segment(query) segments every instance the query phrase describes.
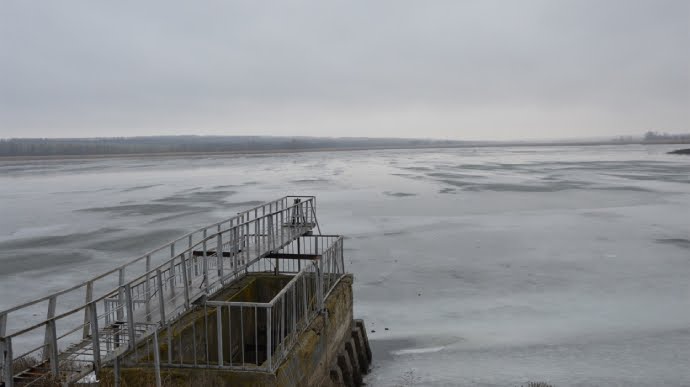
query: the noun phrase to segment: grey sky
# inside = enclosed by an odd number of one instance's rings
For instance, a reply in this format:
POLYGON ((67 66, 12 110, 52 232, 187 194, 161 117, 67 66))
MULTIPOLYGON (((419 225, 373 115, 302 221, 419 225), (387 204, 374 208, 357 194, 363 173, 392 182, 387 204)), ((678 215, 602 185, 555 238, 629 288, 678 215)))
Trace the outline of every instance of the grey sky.
POLYGON ((682 133, 690 130, 690 1, 585 0, 445 1, 110 1, 47 1, 3 0, 0 4, 0 137, 122 136, 156 134, 186 134, 434 137, 460 139, 499 139, 577 137, 641 133, 650 128, 682 133))

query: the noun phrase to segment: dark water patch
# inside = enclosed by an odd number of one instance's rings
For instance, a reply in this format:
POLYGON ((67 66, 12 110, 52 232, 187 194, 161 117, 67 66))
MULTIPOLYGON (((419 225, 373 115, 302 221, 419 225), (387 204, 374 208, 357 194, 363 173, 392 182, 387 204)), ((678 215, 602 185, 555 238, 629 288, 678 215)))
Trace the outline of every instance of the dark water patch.
POLYGON ((62 235, 56 235, 18 239, 0 242, 0 250, 22 249, 49 248, 62 246, 77 242, 81 242, 85 240, 99 238, 106 235, 122 231, 122 229, 114 228, 102 228, 94 231, 83 233, 77 233, 62 235))
POLYGON ((20 253, 8 252, 4 252, 0 254, 0 264, 3 268, 0 272, 0 276, 7 276, 23 272, 32 271, 44 271, 66 265, 86 262, 92 259, 92 255, 79 251, 57 251, 52 249, 48 251, 40 250, 24 250, 20 253))
POLYGON ((457 187, 465 187, 473 184, 474 183, 460 181, 458 180, 450 180, 446 179, 444 180, 440 180, 440 182, 457 187))
POLYGON ((634 186, 595 186, 589 188, 591 189, 605 191, 623 191, 644 192, 655 192, 654 190, 646 188, 634 186))
POLYGON ((145 185, 132 187, 125 189, 124 189, 120 192, 130 192, 139 190, 143 190, 162 185, 160 184, 154 184, 152 185, 145 185))
POLYGON ((187 211, 166 216, 155 219, 147 223, 151 224, 155 224, 177 219, 209 212, 213 210, 213 207, 198 207, 198 210, 187 211))
POLYGON ((386 191, 382 193, 387 196, 400 198, 405 197, 409 197, 416 196, 418 195, 414 193, 398 192, 397 192, 386 191))
POLYGON ((265 201, 256 200, 254 201, 248 201, 238 202, 226 203, 225 205, 228 207, 239 207, 252 208, 263 204, 267 202, 265 201))
POLYGON ((320 178, 314 178, 312 179, 302 179, 292 180, 291 183, 300 184, 305 184, 322 183, 329 182, 329 180, 328 179, 320 178))
POLYGON ((680 150, 676 150, 669 152, 668 153, 668 154, 677 155, 690 155, 690 149, 678 149, 680 150))
POLYGON ((173 195, 155 200, 155 202, 162 202, 185 203, 189 204, 194 203, 210 203, 223 204, 227 197, 237 193, 237 191, 227 190, 215 190, 213 191, 198 191, 182 193, 177 193, 173 195))
POLYGON ((386 236, 396 236, 408 234, 410 233, 406 231, 392 231, 390 232, 384 232, 383 235, 386 236))
POLYGON ((501 183, 479 184, 475 184, 464 187, 464 190, 478 192, 484 191, 507 192, 556 192, 568 190, 584 188, 585 184, 576 182, 570 182, 560 181, 553 184, 543 184, 539 185, 529 184, 513 184, 501 183))
POLYGON ((664 239, 658 239, 654 240, 658 243, 663 244, 668 244, 676 246, 682 248, 686 249, 690 249, 690 241, 689 239, 677 238, 666 238, 664 239))
POLYGON ((644 181, 656 181, 669 182, 686 183, 690 183, 690 174, 687 173, 683 174, 653 174, 640 175, 636 174, 609 174, 607 175, 612 176, 631 180, 644 181))
POLYGON ((121 216, 143 216, 176 213, 194 210, 198 208, 194 206, 177 204, 157 204, 132 204, 115 206, 101 207, 96 207, 77 210, 77 211, 88 212, 106 212, 121 216))
POLYGON ((447 179, 455 179, 476 178, 485 178, 485 176, 472 174, 453 173, 445 172, 436 172, 432 173, 428 173, 427 176, 440 178, 447 179))
POLYGON ((138 252, 142 253, 153 249, 183 235, 185 232, 184 230, 170 229, 164 229, 147 232, 140 232, 121 237, 108 239, 88 245, 87 248, 95 250, 119 252, 124 251, 138 252))
POLYGON ((443 188, 438 192, 441 194, 453 194, 457 193, 457 189, 453 188, 443 188))
POLYGON ((428 167, 425 167, 414 166, 410 167, 399 167, 402 169, 412 171, 426 172, 427 171, 433 171, 433 169, 428 167))

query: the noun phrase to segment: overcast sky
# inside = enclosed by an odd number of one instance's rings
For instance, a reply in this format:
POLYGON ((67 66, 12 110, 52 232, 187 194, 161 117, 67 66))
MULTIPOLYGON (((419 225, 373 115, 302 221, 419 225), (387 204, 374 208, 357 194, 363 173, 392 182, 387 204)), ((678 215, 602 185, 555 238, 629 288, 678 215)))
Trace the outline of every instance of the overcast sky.
POLYGON ((606 0, 404 1, 253 1, 51 1, 1 0, 0 5, 0 137, 123 136, 165 134, 286 135, 453 138, 458 139, 502 139, 584 137, 642 133, 649 129, 690 133, 690 0, 668 1, 606 0))

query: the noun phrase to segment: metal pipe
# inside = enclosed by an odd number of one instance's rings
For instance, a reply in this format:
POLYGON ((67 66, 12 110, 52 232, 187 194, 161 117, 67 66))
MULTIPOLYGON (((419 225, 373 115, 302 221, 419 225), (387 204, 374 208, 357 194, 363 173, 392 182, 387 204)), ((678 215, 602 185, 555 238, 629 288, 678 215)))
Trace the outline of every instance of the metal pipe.
POLYGON ((156 384, 157 387, 161 387, 162 385, 161 381, 160 368, 160 356, 159 351, 158 334, 157 329, 154 333, 153 339, 154 343, 154 365, 156 384))

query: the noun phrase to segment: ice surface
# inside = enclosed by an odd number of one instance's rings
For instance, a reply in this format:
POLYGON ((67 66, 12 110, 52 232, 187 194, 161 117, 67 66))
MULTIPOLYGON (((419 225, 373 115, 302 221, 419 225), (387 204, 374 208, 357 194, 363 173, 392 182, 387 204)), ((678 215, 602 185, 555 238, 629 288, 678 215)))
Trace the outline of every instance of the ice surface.
POLYGON ((599 147, 533 147, 424 150, 384 150, 236 156, 144 158, 0 162, 0 310, 75 283, 136 256, 172 238, 262 202, 288 194, 315 194, 322 232, 346 234, 346 263, 355 276, 355 314, 366 321, 375 356, 373 372, 366 380, 371 386, 398 386, 413 380, 417 385, 517 386, 531 380, 562 386, 612 385, 617 386, 690 386, 690 160, 667 154, 668 146, 603 146, 599 147))

